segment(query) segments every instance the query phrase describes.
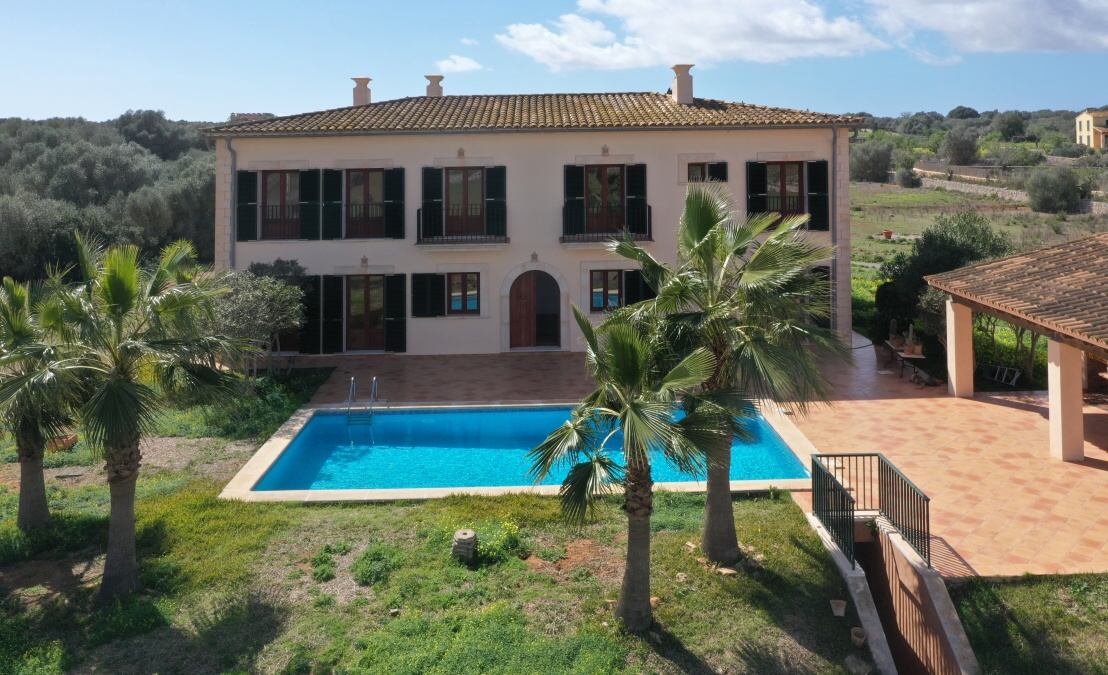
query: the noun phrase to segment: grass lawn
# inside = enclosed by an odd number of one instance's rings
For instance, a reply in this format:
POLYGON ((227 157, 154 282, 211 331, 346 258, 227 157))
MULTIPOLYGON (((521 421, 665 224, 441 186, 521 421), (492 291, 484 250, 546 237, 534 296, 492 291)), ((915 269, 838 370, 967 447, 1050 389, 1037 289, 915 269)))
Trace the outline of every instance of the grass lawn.
MULTIPOLYGON (((698 539, 704 505, 702 495, 659 493, 654 517, 653 594, 659 597, 656 629, 644 637, 626 635, 613 623, 608 603, 616 597, 621 576, 625 520, 614 497, 601 502, 594 521, 578 531, 562 523, 557 499, 531 496, 475 497, 368 505, 244 504, 217 500, 217 493, 259 443, 247 430, 274 426, 265 407, 243 401, 231 414, 184 405, 163 420, 163 429, 180 435, 154 439, 146 449, 138 490, 137 515, 144 592, 125 604, 96 611, 90 603, 103 562, 108 497, 98 465, 48 471, 53 523, 43 534, 25 538, 15 527, 17 466, 0 464, 0 673, 46 673, 66 671, 194 673, 211 672, 703 672, 810 673, 841 672, 845 657, 855 652, 848 634, 857 617, 833 618, 828 601, 850 595, 797 506, 785 495, 769 494, 735 501, 739 537, 765 557, 760 565, 726 578, 703 566, 684 544, 698 539), (482 563, 472 569, 450 559, 451 533, 464 526, 478 530, 482 563)), ((321 374, 300 373, 259 386, 262 396, 288 403, 309 397, 321 374)))
POLYGON ((1108 575, 1029 576, 1001 582, 978 580, 951 588, 951 595, 984 672, 1000 674, 1079 673, 1083 674, 1108 673, 1108 575))
POLYGON ((1108 216, 1083 214, 1062 216, 1034 213, 1025 205, 989 196, 922 188, 916 189, 902 188, 896 185, 854 182, 851 186, 851 223, 853 260, 864 262, 882 262, 909 248, 911 242, 876 239, 871 237, 888 228, 898 234, 918 234, 932 224, 936 215, 964 210, 973 210, 986 214, 996 228, 1007 233, 1016 247, 1021 250, 1052 244, 1071 238, 1108 230, 1108 216))

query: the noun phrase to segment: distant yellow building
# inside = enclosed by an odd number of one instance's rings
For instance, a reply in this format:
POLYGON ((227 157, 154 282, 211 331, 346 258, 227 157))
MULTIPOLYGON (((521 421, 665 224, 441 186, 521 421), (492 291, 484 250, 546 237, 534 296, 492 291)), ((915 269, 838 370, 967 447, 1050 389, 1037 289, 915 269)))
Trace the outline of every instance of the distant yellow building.
POLYGON ((1108 147, 1108 110, 1095 110, 1087 109, 1076 116, 1076 143, 1084 145, 1094 149, 1103 149, 1108 147))

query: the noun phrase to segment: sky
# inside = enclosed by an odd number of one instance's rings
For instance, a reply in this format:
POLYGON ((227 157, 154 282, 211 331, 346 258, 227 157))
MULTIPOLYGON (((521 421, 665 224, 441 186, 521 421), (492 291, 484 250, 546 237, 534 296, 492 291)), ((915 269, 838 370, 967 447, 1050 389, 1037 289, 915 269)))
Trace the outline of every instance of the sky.
POLYGON ((352 76, 370 76, 373 101, 424 94, 425 74, 443 73, 446 94, 620 91, 666 91, 674 63, 692 63, 696 96, 838 113, 859 111, 892 116, 921 109, 945 112, 959 104, 985 109, 1077 109, 1108 104, 1108 0, 637 0, 394 2, 336 0, 309 2, 226 0, 72 2, 0 0, 0 37, 8 57, 0 71, 0 117, 79 116, 94 120, 110 119, 129 109, 158 109, 175 119, 223 121, 233 112, 295 113, 350 105, 352 76))

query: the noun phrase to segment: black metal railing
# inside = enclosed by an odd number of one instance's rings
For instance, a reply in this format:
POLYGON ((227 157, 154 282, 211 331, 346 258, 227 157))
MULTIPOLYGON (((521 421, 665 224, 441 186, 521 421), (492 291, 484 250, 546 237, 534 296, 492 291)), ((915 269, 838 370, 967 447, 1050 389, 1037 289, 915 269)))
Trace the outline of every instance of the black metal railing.
POLYGON ((386 236, 384 207, 383 203, 364 203, 360 204, 346 204, 346 238, 382 238, 386 236))
POLYGON ((598 226, 595 221, 588 220, 574 224, 573 225, 563 212, 563 230, 559 240, 564 243, 587 242, 604 242, 623 239, 629 236, 634 240, 647 241, 652 240, 652 207, 646 205, 644 214, 642 204, 629 204, 625 218, 622 212, 619 221, 614 220, 602 229, 594 229, 598 226))
POLYGON ((300 204, 277 205, 267 204, 262 207, 262 239, 295 239, 300 237, 300 204))
POLYGON ((768 194, 766 197, 766 211, 779 213, 785 215, 800 213, 804 213, 805 209, 803 196, 797 195, 792 195, 768 194))
POLYGON ((813 512, 854 567, 855 562, 854 546, 855 508, 855 501, 851 494, 814 455, 812 461, 812 504, 813 512))
POLYGON ((859 453, 855 454, 820 454, 812 456, 813 512, 853 564, 854 560, 854 515, 860 511, 875 512, 885 517, 930 566, 929 497, 892 464, 882 453, 859 453), (843 495, 849 498, 850 523, 848 528, 844 523, 846 505, 843 495))
MULTIPOLYGON (((466 232, 460 227, 458 221, 452 222, 449 216, 443 221, 441 208, 431 215, 431 220, 425 222, 422 208, 417 210, 417 244, 424 245, 439 245, 495 243, 507 243, 509 240, 503 227, 497 233, 492 223, 483 222, 479 232, 466 232)), ((488 209, 489 219, 494 215, 499 215, 503 213, 503 204, 497 204, 497 209, 488 209)), ((478 213, 485 213, 479 209, 478 213)))

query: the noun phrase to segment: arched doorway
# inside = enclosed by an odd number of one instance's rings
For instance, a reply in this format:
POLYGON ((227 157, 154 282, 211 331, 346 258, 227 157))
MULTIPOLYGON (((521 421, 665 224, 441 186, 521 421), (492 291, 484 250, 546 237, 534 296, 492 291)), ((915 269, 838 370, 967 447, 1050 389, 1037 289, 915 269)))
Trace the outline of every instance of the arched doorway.
POLYGON ((526 271, 514 280, 509 293, 510 348, 547 347, 559 347, 561 330, 560 315, 560 292, 556 280, 548 273, 538 270, 526 271))

